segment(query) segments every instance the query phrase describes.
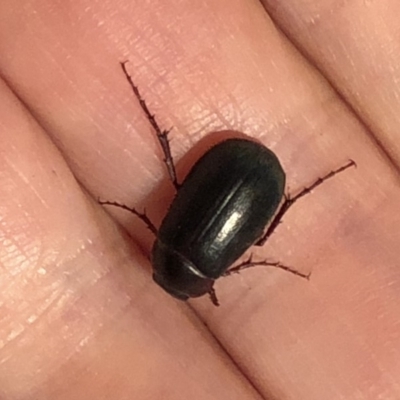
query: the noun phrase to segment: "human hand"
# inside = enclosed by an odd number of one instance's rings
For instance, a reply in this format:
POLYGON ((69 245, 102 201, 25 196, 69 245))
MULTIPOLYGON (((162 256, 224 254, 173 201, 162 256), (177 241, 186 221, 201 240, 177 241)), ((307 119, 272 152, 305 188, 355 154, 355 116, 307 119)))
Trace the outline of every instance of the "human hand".
POLYGON ((0 41, 1 100, 0 117, 1 236, 0 249, 0 397, 6 399, 220 399, 368 399, 400 397, 397 382, 400 364, 398 234, 399 185, 396 171, 400 161, 398 77, 397 4, 379 3, 276 2, 265 0, 266 12, 258 2, 87 2, 61 3, 33 1, 17 7, 8 0, 0 5, 2 19, 0 41), (107 209, 113 218, 95 201, 100 197, 144 208, 158 225, 173 196, 155 136, 121 72, 119 62, 125 59, 152 112, 164 128, 174 127, 170 137, 175 159, 180 160, 198 141, 212 132, 233 129, 258 139, 278 155, 287 174, 288 192, 294 192, 353 157, 359 166, 335 178, 293 207, 268 243, 255 254, 284 262, 312 275, 310 283, 280 271, 261 268, 221 280, 215 285, 222 306, 215 308, 206 297, 185 303, 170 298, 152 281, 147 257, 152 243, 151 233, 129 213, 107 209), (304 57, 291 43, 291 39, 303 51, 304 57), (130 238, 118 224, 129 230, 130 238))

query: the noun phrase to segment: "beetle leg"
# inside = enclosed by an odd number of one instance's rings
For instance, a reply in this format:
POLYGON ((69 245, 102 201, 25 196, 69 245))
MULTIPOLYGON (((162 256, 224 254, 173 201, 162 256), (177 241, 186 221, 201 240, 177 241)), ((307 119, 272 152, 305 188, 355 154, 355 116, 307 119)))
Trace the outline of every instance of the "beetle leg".
POLYGON ((177 180, 177 177, 175 167, 173 160, 169 143, 168 136, 170 130, 161 130, 155 118, 155 115, 151 114, 150 110, 149 110, 145 101, 141 96, 137 86, 134 83, 126 68, 126 63, 129 61, 125 61, 120 63, 124 74, 128 81, 144 113, 155 131, 163 152, 164 154, 164 162, 167 168, 168 173, 173 184, 176 190, 178 190, 180 185, 177 180))
POLYGON ((260 246, 264 245, 267 240, 273 233, 290 207, 298 200, 302 197, 308 194, 327 180, 331 178, 349 168, 357 165, 353 160, 349 160, 346 164, 339 168, 330 172, 324 176, 317 179, 314 183, 307 187, 301 190, 298 194, 291 198, 290 195, 284 195, 284 201, 282 205, 274 217, 263 236, 255 243, 256 246, 260 246))
POLYGON ((209 293, 211 302, 216 306, 219 306, 220 305, 218 299, 216 295, 215 290, 214 288, 211 288, 209 292, 207 293, 209 293))
POLYGON ((102 205, 109 205, 121 208, 128 211, 132 213, 141 219, 147 226, 150 231, 156 236, 157 236, 158 232, 155 226, 151 221, 146 214, 146 210, 142 213, 138 211, 134 208, 131 208, 123 204, 117 202, 103 201, 99 199, 98 203, 102 205))
POLYGON ((278 268, 294 274, 305 279, 309 280, 311 273, 304 274, 292 268, 282 264, 279 262, 270 262, 265 260, 255 261, 252 260, 252 254, 249 259, 231 268, 224 273, 223 276, 229 276, 233 274, 241 272, 242 270, 256 266, 270 266, 278 268))

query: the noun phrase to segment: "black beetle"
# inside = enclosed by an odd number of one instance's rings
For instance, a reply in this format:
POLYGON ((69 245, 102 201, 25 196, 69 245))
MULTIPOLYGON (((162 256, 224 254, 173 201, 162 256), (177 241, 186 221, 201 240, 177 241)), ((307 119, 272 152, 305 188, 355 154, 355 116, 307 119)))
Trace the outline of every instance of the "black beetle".
POLYGON ((127 71, 124 62, 121 66, 144 112, 155 130, 165 156, 165 161, 171 180, 177 189, 177 193, 158 231, 145 214, 117 202, 98 201, 102 204, 118 206, 132 212, 144 221, 156 237, 152 251, 153 279, 169 294, 182 300, 203 295, 209 293, 214 304, 219 305, 213 287, 216 279, 255 265, 268 265, 278 267, 305 278, 309 277, 277 262, 258 261, 254 263, 251 258, 232 268, 228 268, 252 245, 263 245, 278 225, 282 217, 293 203, 329 178, 356 164, 351 160, 340 168, 319 179, 292 198, 284 194, 285 182, 285 174, 275 154, 260 143, 245 139, 228 139, 214 146, 199 159, 180 186, 178 183, 167 136, 169 132, 161 130, 127 71))

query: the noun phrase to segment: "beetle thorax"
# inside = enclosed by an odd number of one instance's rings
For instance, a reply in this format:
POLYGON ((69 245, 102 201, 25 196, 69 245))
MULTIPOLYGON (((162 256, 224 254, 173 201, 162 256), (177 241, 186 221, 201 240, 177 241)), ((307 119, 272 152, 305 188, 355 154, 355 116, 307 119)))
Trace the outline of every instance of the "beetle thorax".
POLYGON ((190 297, 196 297, 201 296, 209 292, 214 284, 214 280, 205 276, 186 258, 178 252, 173 250, 164 244, 160 240, 156 240, 152 252, 152 262, 154 271, 153 278, 160 286, 170 294, 182 300, 186 300, 190 297))

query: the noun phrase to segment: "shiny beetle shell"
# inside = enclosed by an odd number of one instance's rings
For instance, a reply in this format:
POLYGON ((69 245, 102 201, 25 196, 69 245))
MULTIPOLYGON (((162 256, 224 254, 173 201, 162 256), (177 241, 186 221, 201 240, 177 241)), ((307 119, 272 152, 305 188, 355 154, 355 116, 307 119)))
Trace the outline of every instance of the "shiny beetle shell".
POLYGON ((275 154, 260 143, 244 139, 228 139, 214 146, 198 160, 181 185, 162 223, 152 250, 153 279, 169 293, 182 300, 203 295, 211 291, 215 280, 223 274, 255 241, 261 237, 266 226, 276 211, 283 197, 285 184, 285 174, 275 154))

